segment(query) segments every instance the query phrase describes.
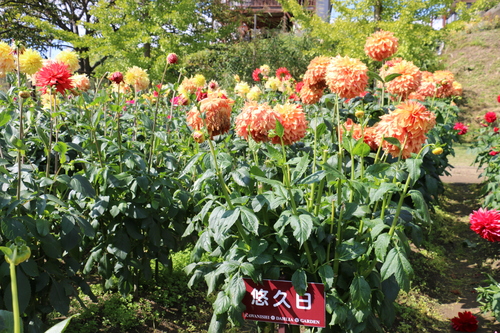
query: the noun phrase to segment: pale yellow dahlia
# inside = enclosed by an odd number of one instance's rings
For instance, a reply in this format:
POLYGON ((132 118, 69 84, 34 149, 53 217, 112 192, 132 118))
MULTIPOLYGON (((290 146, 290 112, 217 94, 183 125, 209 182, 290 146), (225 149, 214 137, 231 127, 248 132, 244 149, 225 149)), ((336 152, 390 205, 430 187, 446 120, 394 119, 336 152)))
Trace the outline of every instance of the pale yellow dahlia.
POLYGON ((42 108, 49 110, 51 110, 54 105, 54 102, 57 106, 60 102, 60 99, 53 94, 47 93, 41 95, 41 100, 42 108))
POLYGON ((271 77, 266 81, 265 86, 265 87, 267 90, 276 91, 283 89, 283 82, 278 79, 279 78, 273 77, 271 77))
POLYGON ((261 89, 257 86, 253 86, 250 90, 246 95, 247 100, 252 101, 257 101, 262 93, 261 89))
MULTIPOLYGON (((284 129, 283 142, 285 145, 289 145, 303 138, 307 131, 307 127, 308 123, 307 121, 301 105, 297 104, 290 104, 289 103, 282 105, 278 104, 273 108, 278 114, 278 119, 282 125, 284 129)), ((277 144, 281 144, 280 137, 276 136, 272 138, 272 143, 277 144)))
POLYGON ((15 59, 12 53, 12 49, 11 48, 7 43, 1 42, 0 43, 0 77, 2 77, 6 76, 6 74, 15 70, 15 59))
POLYGON ((301 101, 305 104, 314 104, 318 102, 321 98, 323 95, 324 90, 326 86, 326 82, 325 85, 320 87, 316 86, 312 86, 312 87, 306 84, 303 85, 299 93, 300 95, 301 101))
POLYGON ((401 75, 395 78, 386 84, 386 88, 389 93, 402 97, 404 99, 406 99, 410 93, 416 91, 419 87, 421 82, 422 74, 419 68, 410 61, 403 60, 388 68, 386 72, 385 71, 386 76, 394 73, 401 74, 401 75))
POLYGON ((221 98, 206 98, 200 101, 200 110, 196 106, 187 113, 187 124, 195 130, 202 130, 205 126, 210 137, 225 133, 230 129, 231 106, 230 100, 221 98))
POLYGON ((39 52, 35 50, 31 49, 26 49, 23 53, 19 55, 19 59, 20 71, 28 75, 32 75, 34 74, 43 67, 43 59, 39 52))
POLYGON ((193 83, 195 84, 197 88, 201 88, 205 86, 206 82, 206 81, 205 77, 201 74, 196 74, 193 79, 193 83))
POLYGON ((84 92, 88 90, 90 87, 90 81, 86 74, 75 74, 77 75, 73 75, 70 79, 72 80, 73 84, 73 86, 79 90, 84 92))
POLYGON ((387 31, 379 30, 367 38, 364 48, 366 54, 373 59, 377 61, 381 61, 395 54, 398 48, 398 40, 392 32, 387 31))
POLYGON ((240 82, 239 82, 235 85, 234 92, 238 95, 242 97, 245 97, 248 92, 249 94, 250 88, 250 87, 248 83, 243 81, 240 82))
POLYGON ((418 153, 426 139, 426 133, 433 128, 436 122, 434 114, 426 109, 423 105, 416 101, 408 100, 398 105, 395 110, 386 115, 382 115, 380 122, 376 124, 376 143, 381 144, 383 149, 394 157, 399 156, 400 152, 400 148, 387 142, 382 138, 392 137, 398 139, 403 149, 401 155, 404 159, 410 157, 412 153, 418 153))
POLYGON ((318 87, 324 87, 326 83, 325 81, 326 69, 330 62, 330 57, 323 56, 319 56, 311 60, 310 64, 308 66, 303 78, 303 83, 311 87, 318 85, 318 87))
POLYGON ((326 82, 330 90, 342 98, 353 98, 364 92, 368 82, 368 78, 367 74, 368 70, 367 66, 363 63, 360 60, 348 57, 342 57, 339 55, 331 59, 326 71, 326 82))
POLYGON ((134 67, 128 69, 124 76, 124 82, 131 86, 136 90, 134 91, 139 91, 144 90, 148 88, 150 83, 149 77, 146 71, 146 70, 143 69, 136 66, 132 66, 134 67))
POLYGON ((454 81, 452 85, 453 89, 452 96, 461 96, 463 93, 463 89, 462 84, 456 81, 454 81))
POLYGON ((74 72, 80 68, 79 62, 78 55, 75 51, 64 50, 57 54, 55 59, 57 60, 55 61, 61 62, 67 65, 70 72, 74 72))
POLYGON ((265 65, 260 66, 260 68, 259 68, 261 71, 262 75, 267 76, 269 76, 270 72, 270 68, 269 66, 265 64, 265 65))
POLYGON ((241 113, 236 117, 235 122, 236 134, 248 140, 248 135, 250 135, 255 142, 266 142, 270 140, 268 135, 271 130, 275 128, 276 124, 276 119, 278 119, 278 113, 271 108, 267 103, 261 104, 254 102, 247 102, 243 108, 241 113))

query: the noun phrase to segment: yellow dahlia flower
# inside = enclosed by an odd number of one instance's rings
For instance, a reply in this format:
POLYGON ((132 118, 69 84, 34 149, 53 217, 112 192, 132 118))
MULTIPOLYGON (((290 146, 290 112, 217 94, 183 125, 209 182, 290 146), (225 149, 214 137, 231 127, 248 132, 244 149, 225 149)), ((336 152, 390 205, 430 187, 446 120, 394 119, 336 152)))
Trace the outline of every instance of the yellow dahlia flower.
POLYGON ((326 82, 330 90, 342 98, 353 98, 364 92, 368 82, 368 78, 367 74, 368 70, 367 66, 363 63, 360 60, 348 57, 342 57, 339 55, 330 59, 330 62, 326 70, 326 82))
POLYGON ((257 86, 253 86, 250 90, 246 95, 246 98, 251 101, 257 101, 262 93, 261 89, 257 86))
POLYGON ((28 75, 32 75, 34 74, 43 67, 43 59, 39 52, 35 50, 31 49, 26 49, 23 53, 19 55, 19 59, 20 71, 28 75))
POLYGON ((283 88, 283 83, 276 77, 272 77, 268 79, 265 84, 265 88, 269 90, 274 91, 282 90, 283 88))
POLYGON ((133 68, 129 68, 124 77, 124 82, 128 84, 133 87, 134 87, 135 91, 145 90, 149 87, 150 81, 147 72, 143 69, 136 66, 131 67, 133 68))
POLYGON ((247 93, 251 92, 250 91, 250 87, 248 83, 243 81, 244 82, 239 82, 235 85, 234 92, 238 95, 242 97, 245 97, 247 93))
POLYGON ((49 110, 53 108, 52 107, 56 102, 56 105, 60 103, 60 99, 55 97, 58 95, 49 94, 51 93, 41 94, 41 100, 42 108, 49 110))
POLYGON ((267 103, 261 104, 254 102, 247 102, 243 108, 241 113, 235 118, 235 124, 236 134, 248 140, 248 135, 250 135, 255 142, 266 142, 270 140, 268 135, 270 130, 274 129, 276 125, 276 119, 278 119, 278 114, 267 103))
POLYGON ((193 83, 195 84, 198 89, 198 87, 200 88, 205 86, 206 82, 206 81, 205 77, 201 74, 196 74, 193 79, 193 83))
POLYGON ((55 61, 61 62, 67 65, 69 70, 72 72, 74 72, 79 69, 80 65, 79 64, 78 54, 76 52, 72 51, 64 50, 57 54, 55 59, 57 60, 55 61))
POLYGON ((12 50, 11 48, 7 43, 1 42, 0 43, 0 77, 2 77, 6 76, 6 74, 15 70, 15 59, 12 53, 11 54, 12 50))
POLYGON ((392 32, 387 31, 379 30, 367 38, 364 48, 366 54, 373 59, 377 61, 381 61, 391 56, 396 53, 398 46, 398 40, 392 32))

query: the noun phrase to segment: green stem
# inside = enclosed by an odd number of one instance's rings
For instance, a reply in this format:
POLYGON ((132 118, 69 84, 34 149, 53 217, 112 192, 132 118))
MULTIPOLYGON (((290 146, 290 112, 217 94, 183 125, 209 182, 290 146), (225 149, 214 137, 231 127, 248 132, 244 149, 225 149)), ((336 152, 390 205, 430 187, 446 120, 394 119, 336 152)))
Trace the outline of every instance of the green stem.
MULTIPOLYGON (((330 231, 329 234, 331 235, 333 234, 333 230, 335 218, 335 201, 332 200, 331 211, 330 231)), ((331 244, 331 242, 330 241, 327 246, 326 260, 327 264, 330 260, 331 244)))
POLYGON ((398 221, 402 206, 411 181, 411 177, 409 176, 406 183, 402 193, 401 194, 396 211, 389 232, 389 236, 392 238, 393 235, 398 221))
MULTIPOLYGON (((318 123, 317 120, 317 116, 315 119, 315 124, 316 126, 314 132, 313 156, 312 171, 313 175, 316 171, 316 167, 317 151, 317 127, 318 123)), ((312 183, 310 187, 310 198, 308 204, 308 211, 311 211, 314 201, 316 185, 316 183, 312 183)))
POLYGON ((14 249, 13 258, 14 258, 10 263, 11 288, 12 296, 12 302, 14 322, 14 333, 21 333, 21 327, 20 314, 18 298, 18 292, 17 283, 16 270, 15 259, 17 256, 17 248, 14 249))
MULTIPOLYGON (((230 193, 228 188, 224 181, 221 171, 218 165, 214 147, 211 139, 209 137, 208 141, 212 157, 213 158, 217 176, 222 189, 223 194, 230 209, 233 210, 234 206, 231 200, 230 193)), ((242 238, 247 245, 250 245, 250 240, 242 225, 240 220, 238 220, 234 223, 237 227, 239 233, 242 238)))

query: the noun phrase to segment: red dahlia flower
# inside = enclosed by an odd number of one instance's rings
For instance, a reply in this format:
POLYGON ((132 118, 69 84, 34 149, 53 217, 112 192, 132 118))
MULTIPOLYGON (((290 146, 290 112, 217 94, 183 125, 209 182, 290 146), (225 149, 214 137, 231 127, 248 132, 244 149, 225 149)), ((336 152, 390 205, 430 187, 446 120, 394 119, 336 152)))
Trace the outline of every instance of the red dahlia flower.
POLYGON ((478 328, 478 322, 476 317, 469 311, 464 311, 466 312, 460 312, 458 313, 458 317, 455 317, 451 319, 452 323, 452 327, 457 331, 466 332, 475 332, 478 328))
POLYGON ((253 80, 259 82, 257 81, 261 81, 261 79, 259 75, 260 74, 262 74, 262 70, 259 68, 257 68, 253 71, 252 76, 253 80))
POLYGON ((499 151, 497 151, 491 150, 489 153, 490 156, 495 156, 500 153, 499 151))
POLYGON ((484 117, 487 122, 490 123, 494 123, 492 122, 496 121, 497 117, 495 112, 487 112, 484 117))
POLYGON ((291 79, 292 77, 287 68, 283 67, 281 67, 276 70, 276 77, 281 81, 285 81, 291 79))
POLYGON ((121 72, 118 71, 113 73, 108 77, 108 79, 116 84, 120 84, 124 80, 123 75, 121 72))
POLYGON ((497 96, 497 100, 500 104, 500 95, 497 96))
POLYGON ((470 228, 479 235, 485 239, 492 242, 500 241, 500 212, 494 209, 490 210, 481 208, 480 209, 470 214, 470 228))
POLYGON ((168 64, 176 64, 178 61, 178 57, 175 53, 171 53, 167 55, 167 60, 168 64))
POLYGON ((55 62, 43 67, 36 73, 36 86, 42 87, 42 93, 47 93, 47 89, 55 88, 56 91, 64 95, 66 90, 70 90, 74 88, 71 78, 72 75, 68 68, 68 66, 59 62, 55 62))
POLYGON ((457 122, 453 128, 454 130, 458 130, 460 132, 456 133, 459 135, 463 135, 467 133, 468 129, 468 127, 462 123, 458 122, 457 122))

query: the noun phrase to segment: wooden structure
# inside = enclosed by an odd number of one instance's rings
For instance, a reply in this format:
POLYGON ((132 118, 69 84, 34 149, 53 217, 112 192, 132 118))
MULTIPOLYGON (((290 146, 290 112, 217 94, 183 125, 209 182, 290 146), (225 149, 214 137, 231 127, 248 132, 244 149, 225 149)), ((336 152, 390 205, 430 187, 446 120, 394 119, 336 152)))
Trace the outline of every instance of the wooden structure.
MULTIPOLYGON (((249 19, 248 25, 250 29, 275 29, 279 28, 287 31, 290 27, 290 20, 291 14, 284 11, 280 3, 275 0, 241 0, 239 1, 229 1, 232 7, 244 12, 249 19)), ((324 8, 324 2, 327 6, 328 9, 329 0, 298 0, 299 4, 303 6, 305 10, 318 14, 318 4, 324 8)))

